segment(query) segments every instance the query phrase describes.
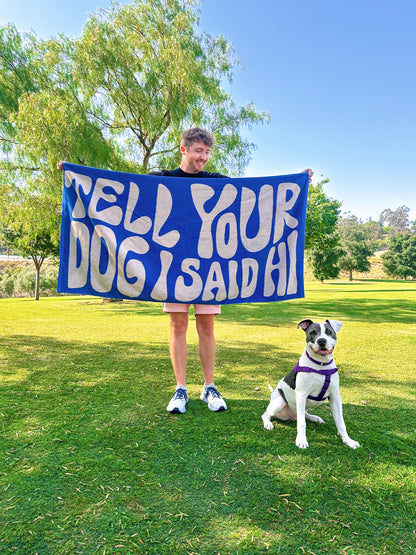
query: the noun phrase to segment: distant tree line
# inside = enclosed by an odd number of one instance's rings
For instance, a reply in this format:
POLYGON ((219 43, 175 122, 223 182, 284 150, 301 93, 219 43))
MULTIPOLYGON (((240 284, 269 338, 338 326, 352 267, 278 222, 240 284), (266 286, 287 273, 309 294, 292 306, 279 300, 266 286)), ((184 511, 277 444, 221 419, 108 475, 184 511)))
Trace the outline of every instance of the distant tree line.
POLYGON ((395 210, 386 209, 381 213, 378 221, 370 220, 366 222, 360 221, 356 216, 349 214, 339 217, 332 233, 318 245, 312 247, 309 254, 314 276, 321 281, 338 277, 341 271, 347 272, 351 281, 353 277, 353 272, 368 272, 371 266, 370 258, 377 251, 385 251, 382 257, 383 269, 387 276, 401 279, 416 278, 416 222, 410 222, 409 217, 410 209, 405 206, 401 206, 395 210))

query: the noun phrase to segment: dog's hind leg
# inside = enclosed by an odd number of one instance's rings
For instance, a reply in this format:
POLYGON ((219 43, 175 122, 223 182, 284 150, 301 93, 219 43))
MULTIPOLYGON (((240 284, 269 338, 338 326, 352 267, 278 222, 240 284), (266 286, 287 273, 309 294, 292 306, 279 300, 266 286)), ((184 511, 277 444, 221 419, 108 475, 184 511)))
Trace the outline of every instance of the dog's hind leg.
POLYGON ((316 423, 320 424, 324 424, 325 423, 323 419, 316 415, 309 414, 308 412, 305 412, 305 418, 310 421, 316 423))
POLYGON ((286 402, 280 393, 276 395, 272 395, 272 398, 265 412, 262 416, 263 424, 265 429, 270 431, 274 429, 274 425, 271 421, 271 417, 276 417, 282 420, 292 420, 293 413, 290 410, 286 402), (285 409, 289 409, 290 414, 287 413, 289 412, 285 409))

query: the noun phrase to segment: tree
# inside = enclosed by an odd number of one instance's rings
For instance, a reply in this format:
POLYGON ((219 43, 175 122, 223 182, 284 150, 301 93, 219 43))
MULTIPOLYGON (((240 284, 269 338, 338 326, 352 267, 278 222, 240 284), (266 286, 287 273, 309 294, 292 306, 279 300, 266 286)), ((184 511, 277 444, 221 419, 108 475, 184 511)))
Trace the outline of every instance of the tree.
POLYGON ((350 282, 353 278, 353 271, 366 272, 370 269, 369 257, 374 254, 375 246, 375 241, 372 235, 371 229, 357 219, 356 216, 348 215, 349 217, 343 218, 339 221, 338 228, 340 239, 340 243, 343 253, 339 260, 339 268, 348 272, 350 282))
POLYGON ((110 149, 95 127, 88 120, 86 112, 80 103, 75 101, 70 87, 57 86, 56 73, 49 71, 47 54, 52 51, 32 35, 20 35, 13 25, 0 29, 0 144, 1 148, 0 169, 0 203, 1 233, 5 244, 21 254, 32 258, 36 271, 34 298, 39 299, 40 272, 45 257, 58 255, 62 176, 56 169, 56 161, 65 153, 75 156, 75 161, 83 163, 78 154, 85 151, 86 161, 100 161, 97 151, 102 154, 101 161, 110 158, 110 149))
MULTIPOLYGON (((54 245, 59 242, 59 231, 55 221, 61 205, 62 176, 56 169, 56 162, 61 159, 90 166, 143 173, 151 169, 167 167, 178 163, 180 137, 184 128, 199 125, 212 130, 217 142, 217 151, 207 170, 214 170, 231 175, 240 175, 250 158, 254 145, 241 136, 241 128, 268 121, 268 114, 257 112, 252 103, 238 108, 221 84, 225 79, 231 80, 236 61, 230 44, 222 37, 213 38, 198 31, 199 13, 197 3, 192 0, 137 0, 129 5, 113 5, 109 11, 101 10, 90 18, 80 39, 71 39, 61 35, 58 39, 40 41, 32 34, 22 35, 12 26, 2 28, 0 38, 0 212, 6 213, 9 206, 14 206, 15 221, 8 220, 8 226, 20 234, 25 232, 18 215, 28 211, 28 205, 49 207, 42 211, 42 237, 46 231, 54 245)), ((27 245, 36 235, 33 228, 26 239, 27 245)), ((40 221, 39 213, 34 219, 34 225, 40 221)))
POLYGON ((380 224, 384 227, 387 223, 387 225, 392 227, 394 234, 407 231, 410 229, 410 223, 409 218, 410 208, 404 205, 402 205, 395 210, 391 210, 390 208, 383 210, 379 218, 380 224))
POLYGON ((167 167, 179 161, 180 136, 184 128, 196 125, 210 129, 216 137, 217 151, 214 162, 216 171, 239 176, 248 162, 253 145, 241 137, 239 129, 269 120, 267 113, 258 113, 252 103, 237 109, 229 94, 221 87, 222 80, 232 80, 232 71, 236 64, 231 46, 222 36, 215 38, 197 31, 199 12, 197 3, 189 0, 140 0, 125 6, 114 5, 108 12, 102 10, 90 18, 80 39, 74 43, 74 58, 76 69, 76 78, 84 95, 95 100, 90 105, 91 118, 101 123, 111 136, 115 137, 129 160, 139 172, 145 173, 150 169, 167 167))
POLYGON ((327 179, 315 185, 309 184, 305 238, 305 248, 310 249, 317 245, 322 239, 334 235, 339 217, 341 202, 337 200, 327 197, 324 191, 323 186, 330 181, 327 179))
POLYGON ((340 255, 339 242, 339 238, 336 232, 336 228, 340 210, 341 202, 327 197, 324 191, 323 187, 329 180, 327 179, 315 185, 309 185, 306 226, 305 235, 305 247, 309 252, 309 259, 311 263, 314 276, 321 281, 337 277, 339 273, 339 269, 337 265, 338 259, 340 255))
POLYGON ((311 255, 310 260, 314 277, 322 282, 326 279, 333 279, 338 277, 340 271, 339 264, 339 259, 342 254, 342 249, 339 244, 339 237, 336 233, 322 238, 311 250, 311 255))
POLYGON ((0 238, 6 246, 17 251, 22 255, 31 258, 35 266, 36 275, 34 287, 34 299, 39 301, 40 283, 40 273, 44 260, 49 257, 55 257, 59 255, 59 247, 56 238, 59 229, 60 217, 59 213, 45 215, 49 209, 49 202, 42 206, 39 198, 28 198, 27 201, 16 206, 10 205, 7 215, 3 215, 2 222, 0 229, 0 238), (55 228, 51 225, 54 223, 55 228))
POLYGON ((382 261, 383 267, 386 273, 391 276, 406 279, 409 277, 416 278, 416 235, 411 233, 398 233, 396 236, 392 237, 390 243, 388 251, 382 255, 382 261))

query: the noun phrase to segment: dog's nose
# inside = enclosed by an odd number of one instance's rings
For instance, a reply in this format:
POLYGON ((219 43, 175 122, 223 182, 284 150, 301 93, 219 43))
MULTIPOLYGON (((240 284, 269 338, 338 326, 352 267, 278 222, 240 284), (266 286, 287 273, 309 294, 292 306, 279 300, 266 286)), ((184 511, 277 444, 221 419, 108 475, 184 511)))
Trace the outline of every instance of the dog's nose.
POLYGON ((320 338, 319 340, 318 338, 317 344, 321 347, 325 347, 327 342, 326 343, 326 339, 322 338, 320 338))

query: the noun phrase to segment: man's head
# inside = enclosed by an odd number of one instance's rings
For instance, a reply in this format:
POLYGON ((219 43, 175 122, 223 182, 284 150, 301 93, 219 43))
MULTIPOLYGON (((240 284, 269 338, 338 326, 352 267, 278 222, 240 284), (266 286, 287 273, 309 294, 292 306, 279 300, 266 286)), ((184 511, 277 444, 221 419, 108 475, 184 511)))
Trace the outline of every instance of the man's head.
POLYGON ((181 145, 182 160, 180 165, 181 169, 187 173, 198 173, 202 171, 209 159, 211 149, 214 144, 214 139, 211 133, 203 129, 195 127, 187 130, 182 134, 181 145))
POLYGON ((213 135, 209 132, 201 128, 195 127, 196 128, 191 128, 185 131, 182 136, 181 141, 181 146, 190 147, 192 143, 197 142, 201 142, 210 148, 212 148, 214 144, 214 140, 213 135))

